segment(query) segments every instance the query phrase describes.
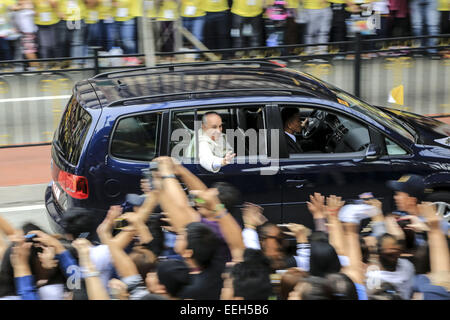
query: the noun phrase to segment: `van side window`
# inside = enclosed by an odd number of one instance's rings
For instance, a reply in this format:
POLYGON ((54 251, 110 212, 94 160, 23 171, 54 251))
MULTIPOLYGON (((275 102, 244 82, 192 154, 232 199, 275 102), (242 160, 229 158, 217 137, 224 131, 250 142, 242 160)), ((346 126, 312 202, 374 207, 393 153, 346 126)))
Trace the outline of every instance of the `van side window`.
POLYGON ((222 135, 224 139, 224 146, 236 153, 237 157, 263 155, 267 155, 266 137, 265 132, 259 131, 265 128, 263 107, 244 106, 237 108, 197 109, 178 111, 173 112, 171 116, 171 127, 170 144, 171 156, 177 158, 182 161, 193 161, 197 158, 198 142, 198 137, 203 135, 202 126, 202 119, 205 114, 213 112, 220 116, 222 123, 222 135))
POLYGON ((144 114, 120 119, 114 133, 111 144, 111 152, 112 156, 125 159, 141 161, 150 161, 157 156, 158 152, 159 139, 158 135, 161 122, 161 116, 155 112, 150 114, 144 114))
POLYGON ((283 124, 283 130, 289 154, 305 154, 314 153, 318 154, 337 153, 356 153, 365 150, 371 142, 368 127, 350 118, 343 115, 323 110, 308 107, 284 106, 281 110, 281 116, 283 124))
POLYGON ((408 153, 404 149, 394 142, 387 138, 385 138, 385 140, 387 152, 388 155, 405 155, 408 153))

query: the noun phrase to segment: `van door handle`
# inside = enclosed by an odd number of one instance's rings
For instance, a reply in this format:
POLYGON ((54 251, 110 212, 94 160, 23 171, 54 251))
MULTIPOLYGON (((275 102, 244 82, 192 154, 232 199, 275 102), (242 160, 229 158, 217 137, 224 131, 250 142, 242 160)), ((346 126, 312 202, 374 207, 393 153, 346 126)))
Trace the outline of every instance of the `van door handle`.
POLYGON ((302 188, 304 185, 308 183, 308 180, 305 179, 303 180, 289 179, 284 182, 289 186, 293 186, 298 189, 302 188))

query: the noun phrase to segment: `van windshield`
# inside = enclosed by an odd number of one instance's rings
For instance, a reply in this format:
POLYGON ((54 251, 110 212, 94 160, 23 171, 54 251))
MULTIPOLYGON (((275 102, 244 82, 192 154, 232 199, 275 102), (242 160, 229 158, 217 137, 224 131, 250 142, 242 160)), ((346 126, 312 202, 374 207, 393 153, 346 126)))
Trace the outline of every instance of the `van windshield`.
POLYGON ((399 134, 406 138, 412 142, 416 142, 415 132, 413 128, 397 119, 384 112, 380 109, 372 106, 350 95, 345 92, 338 90, 332 90, 338 99, 339 103, 343 104, 349 107, 356 109, 361 112, 369 116, 373 119, 375 119, 380 123, 389 128, 395 130, 399 134))
POLYGON ((73 96, 62 117, 61 122, 55 136, 55 143, 59 150, 59 151, 70 164, 77 165, 79 160, 84 143, 92 121, 91 115, 78 103, 73 96))

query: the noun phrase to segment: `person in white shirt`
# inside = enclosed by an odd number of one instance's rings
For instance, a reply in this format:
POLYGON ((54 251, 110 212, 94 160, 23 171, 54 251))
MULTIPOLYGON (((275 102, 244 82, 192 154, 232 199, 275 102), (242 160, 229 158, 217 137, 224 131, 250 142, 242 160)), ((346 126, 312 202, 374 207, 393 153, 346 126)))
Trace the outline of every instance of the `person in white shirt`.
MULTIPOLYGON (((30 60, 36 60, 38 47, 37 46, 37 33, 38 29, 35 24, 34 17, 36 13, 33 6, 32 2, 29 0, 20 0, 11 8, 14 12, 14 23, 18 30, 21 34, 21 41, 22 51, 26 58, 30 60)), ((39 62, 29 62, 30 67, 27 71, 35 71, 39 66, 39 62)))
POLYGON ((199 131, 199 136, 198 140, 199 146, 199 160, 202 167, 211 172, 218 172, 224 166, 229 165, 236 155, 233 151, 231 147, 226 141, 224 134, 222 132, 223 128, 221 116, 215 112, 207 112, 202 119, 202 127, 199 131))

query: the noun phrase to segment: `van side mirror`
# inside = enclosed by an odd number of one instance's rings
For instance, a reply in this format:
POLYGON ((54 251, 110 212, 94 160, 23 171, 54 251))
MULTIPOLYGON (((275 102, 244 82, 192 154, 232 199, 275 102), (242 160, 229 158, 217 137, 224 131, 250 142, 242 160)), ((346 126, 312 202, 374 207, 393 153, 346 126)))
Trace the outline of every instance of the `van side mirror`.
POLYGON ((366 151, 363 161, 374 161, 378 159, 379 159, 382 154, 381 148, 377 145, 372 143, 370 143, 367 148, 366 151))

